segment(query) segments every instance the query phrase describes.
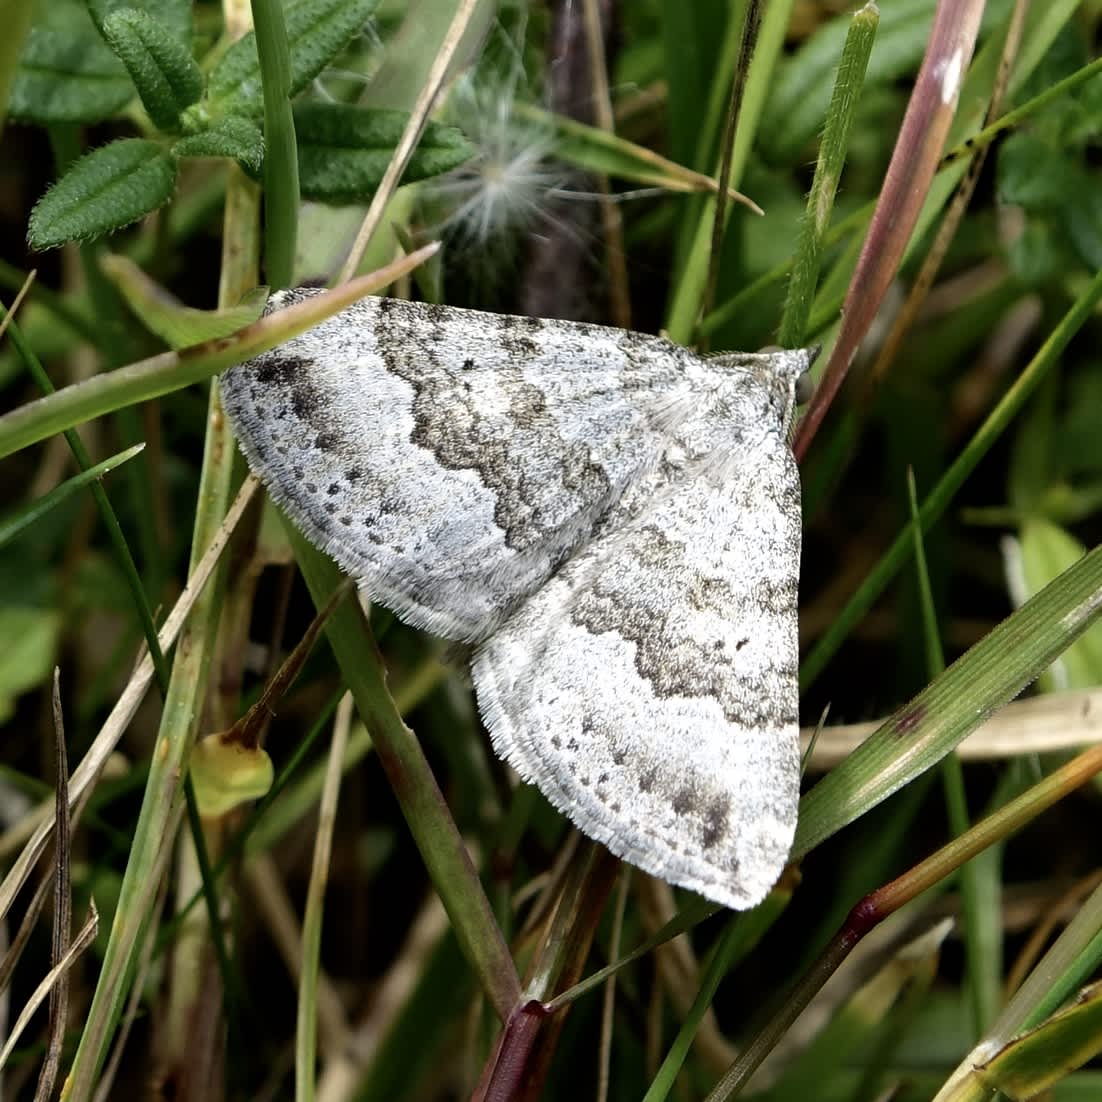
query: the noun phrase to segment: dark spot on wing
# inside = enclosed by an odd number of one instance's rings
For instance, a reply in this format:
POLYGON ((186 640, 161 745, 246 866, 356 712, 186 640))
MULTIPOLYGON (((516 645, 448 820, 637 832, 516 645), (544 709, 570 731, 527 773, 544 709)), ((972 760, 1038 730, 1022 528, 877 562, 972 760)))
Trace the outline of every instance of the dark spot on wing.
POLYGON ((703 810, 702 817, 701 844, 706 849, 711 848, 718 844, 726 835, 729 827, 730 799, 724 795, 716 795, 711 798, 703 810))
POLYGON ((672 807, 675 813, 684 816, 695 809, 697 800, 697 794, 694 786, 682 786, 675 794, 671 802, 672 807))
POLYGON ((282 389, 289 389, 294 383, 296 377, 306 374, 312 366, 313 361, 282 352, 277 354, 268 353, 259 360, 255 375, 257 381, 265 385, 275 385, 282 389))

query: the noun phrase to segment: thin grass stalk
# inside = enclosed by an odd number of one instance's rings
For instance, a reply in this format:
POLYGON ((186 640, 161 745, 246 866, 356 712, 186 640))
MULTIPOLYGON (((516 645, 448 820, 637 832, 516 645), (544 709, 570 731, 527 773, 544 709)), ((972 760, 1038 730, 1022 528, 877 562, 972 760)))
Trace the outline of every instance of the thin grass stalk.
POLYGON ((10 306, 6 308, 4 313, 0 320, 0 338, 6 333, 13 318, 17 316, 23 302, 36 280, 37 272, 32 270, 23 280, 17 289, 17 293, 10 306))
MULTIPOLYGON (((318 1086, 318 1102, 345 1102, 356 1093, 358 1084, 371 1082, 383 1049, 404 1016, 416 1014, 415 1006, 419 989, 424 985, 430 988, 433 959, 445 945, 448 933, 447 916, 437 898, 429 896, 411 924, 393 965, 382 979, 369 1009, 350 1031, 350 1035, 328 1059, 318 1086)), ((455 956, 461 968, 462 962, 456 951, 455 956)))
POLYGON ((947 153, 942 160, 939 171, 972 157, 978 148, 987 148, 998 138, 1017 127, 1050 104, 1069 96, 1102 72, 1102 58, 1099 58, 1052 85, 1021 105, 985 125, 983 129, 947 153))
MULTIPOLYGON (((601 198, 599 204, 609 275, 609 293, 610 311, 613 324, 624 329, 631 329, 631 308, 624 242, 623 221, 619 207, 612 196, 608 177, 604 174, 596 174, 596 181, 601 198)), ((612 109, 599 4, 599 0, 582 0, 594 111, 597 127, 611 136, 615 134, 615 121, 612 109)))
POLYGON ((51 969, 35 988, 0 1047, 0 1072, 4 1069, 22 1034, 41 1005, 49 996, 55 986, 73 965, 78 957, 90 946, 98 930, 98 913, 94 901, 90 899, 88 919, 71 943, 66 953, 51 969))
POLYGON ((132 985, 115 1038, 113 1051, 106 1063, 92 1102, 109 1102, 115 1078, 121 1065, 130 1031, 138 1015, 143 994, 146 990, 149 973, 154 961, 157 925, 164 908, 168 889, 167 878, 161 877, 162 887, 139 955, 132 985))
POLYGON ((810 404, 797 427, 792 449, 798 460, 804 456, 826 412, 832 402, 902 260, 937 169, 976 41, 984 0, 939 0, 925 56, 914 86, 865 243, 852 278, 843 309, 842 326, 828 364, 810 404))
POLYGON ((655 948, 693 928, 722 909, 719 905, 710 902, 694 895, 670 921, 623 957, 591 974, 545 1003, 543 1009, 553 1012, 603 984, 607 978, 628 965, 652 953, 655 948))
MULTIPOLYGON (((968 965, 967 977, 974 1035, 978 1036, 985 1022, 989 1021, 996 1007, 990 996, 998 994, 996 971, 994 988, 987 980, 992 971, 986 966, 990 963, 984 951, 980 915, 985 906, 978 866, 970 861, 960 871, 965 948, 968 965)), ((928 679, 932 682, 945 671, 945 662, 925 553, 921 527, 918 521, 918 497, 913 471, 908 470, 908 495, 911 512, 911 526, 922 617, 928 679)), ((960 757, 954 749, 941 762, 942 782, 951 833, 956 837, 963 835, 970 827, 963 773, 960 757)), ((990 903, 998 910, 998 895, 990 903)))
POLYGON ((18 509, 0 522, 0 548, 31 527, 42 517, 89 483, 101 480, 105 475, 141 453, 146 446, 142 442, 92 466, 60 484, 48 493, 18 509))
MULTIPOLYGON (((96 349, 103 340, 103 334, 96 326, 87 308, 73 305, 73 298, 79 302, 79 296, 64 295, 45 286, 37 278, 36 268, 26 272, 0 258, 0 287, 19 293, 27 286, 30 300, 49 312, 58 321, 67 328, 72 330, 74 336, 82 339, 96 349)), ((14 301, 10 311, 18 313, 14 301)), ((5 327, 0 322, 0 334, 5 327)))
MULTIPOLYGON (((48 895, 51 891, 52 881, 49 876, 42 876, 22 916, 14 936, 10 936, 4 947, 4 954, 0 961, 0 991, 6 998, 14 971, 32 935, 36 929, 48 895)), ((6 1011, 4 1017, 6 1026, 6 1011)))
POLYGON ((671 1094, 700 1024, 711 1005, 722 981, 731 969, 764 935, 784 910, 791 898, 791 886, 783 885, 773 891, 762 905, 743 915, 732 917, 727 924, 704 971, 697 994, 644 1098, 644 1102, 664 1102, 671 1094))
MULTIPOLYGON (((732 148, 729 186, 738 188, 756 133, 762 109, 776 62, 781 53, 793 6, 793 0, 772 0, 764 12, 753 60, 748 76, 732 148)), ((714 221, 714 197, 701 204, 701 212, 683 270, 678 272, 665 328, 671 340, 681 344, 689 344, 700 316, 714 221)))
MULTIPOLYGON (((606 980, 602 997, 601 1030, 598 1054, 598 1078, 596 1096, 597 1102, 608 1102, 610 1083, 612 1049, 615 1014, 616 977, 614 973, 606 980)), ((608 951, 609 956, 614 960, 619 957, 624 918, 631 880, 631 866, 625 864, 620 867, 608 951)))
MULTIPOLYGON (((96 480, 90 484, 91 492, 107 532, 109 541, 126 583, 154 665, 160 687, 164 691, 168 684, 168 668, 157 640, 157 632, 142 581, 117 515, 102 485, 96 480)), ((8 336, 36 383, 46 396, 57 395, 56 390, 37 357, 26 341, 17 322, 0 305, 0 317, 8 322, 8 336)), ((80 472, 87 472, 94 466, 81 437, 70 427, 63 434, 80 472)))
POLYGON ((290 53, 282 6, 278 0, 251 0, 252 13, 264 104, 264 249, 265 271, 269 284, 277 290, 290 286, 293 278, 298 226, 299 192, 299 173, 295 127, 290 97, 290 53))
MULTIPOLYGON (((54 667, 51 697, 55 747, 55 814, 56 818, 53 902, 54 908, 51 953, 51 967, 56 967, 68 950, 71 940, 72 907, 71 852, 72 841, 69 809, 67 748, 60 692, 60 668, 54 667)), ((57 984, 50 993, 47 1050, 36 1088, 35 1102, 44 1102, 52 1096, 59 1067, 69 1008, 69 981, 66 972, 61 974, 57 984)))
POLYGON ((713 217, 706 279, 698 317, 702 317, 711 311, 715 296, 728 213, 727 193, 731 180, 736 126, 742 107, 747 78, 761 26, 762 0, 748 0, 744 14, 737 61, 727 109, 725 131, 721 151, 721 159, 717 178, 718 186, 713 205, 713 217))
MULTIPOLYGON (((80 817, 81 799, 91 788, 135 713, 153 677, 152 660, 147 654, 141 661, 91 746, 69 780, 69 795, 74 827, 80 817)), ((160 633, 162 649, 172 645, 214 570, 235 527, 259 486, 251 477, 244 484, 215 540, 190 578, 160 633)), ((52 835, 55 824, 51 803, 24 818, 23 824, 4 835, 6 845, 0 848, 0 852, 9 851, 13 838, 22 838, 25 831, 29 832, 22 849, 0 884, 0 920, 4 917, 52 835)))
POLYGON ((828 837, 937 763, 989 714, 1009 701, 1051 664, 1102 613, 1102 545, 1086 555, 1033 596, 902 708, 865 744, 803 797, 791 858, 796 861, 828 837))
POLYGON ((852 17, 839 64, 808 201, 802 221, 777 339, 782 348, 797 348, 804 340, 821 264, 821 257, 849 144, 849 137, 879 21, 879 8, 870 0, 852 17))
POLYGON ((321 940, 324 906, 342 771, 341 765, 351 723, 353 703, 351 695, 346 693, 337 710, 320 806, 310 878, 308 885, 302 933, 302 967, 299 982, 296 1033, 295 1090, 296 1102, 313 1102, 316 1095, 317 1005, 321 940))
POLYGON ((708 99, 692 163, 693 168, 702 169, 714 162, 714 152, 717 148, 730 96, 726 79, 728 74, 733 78, 736 72, 745 23, 746 8, 750 0, 733 0, 728 8, 724 39, 718 54, 715 79, 711 81, 708 91, 708 99))
MULTIPOLYGON (((888 371, 926 298, 966 212, 982 173, 988 145, 973 145, 973 155, 935 237, 934 241, 875 361, 868 378, 868 385, 875 386, 888 371)), ((1029 0, 1016 0, 1012 14, 985 123, 999 115, 1020 42, 1029 0)))
MULTIPOLYGON (((290 979, 297 989, 300 985, 303 972, 304 940, 304 923, 300 920, 297 902, 290 898, 277 861, 274 857, 263 854, 250 857, 242 866, 243 889, 247 892, 258 923, 264 926, 282 958, 290 979)), ((312 1015, 316 1026, 316 1040, 313 1045, 315 1051, 320 1050, 323 1059, 329 1059, 348 1050, 350 1033, 341 998, 334 983, 326 974, 319 961, 315 977, 312 1015)))

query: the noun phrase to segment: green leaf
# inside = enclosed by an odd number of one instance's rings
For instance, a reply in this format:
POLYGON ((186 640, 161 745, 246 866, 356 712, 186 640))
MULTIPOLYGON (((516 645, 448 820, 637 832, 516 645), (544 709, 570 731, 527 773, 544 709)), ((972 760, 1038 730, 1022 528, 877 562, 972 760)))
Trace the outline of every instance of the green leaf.
POLYGON ((1069 184, 1069 171, 1074 171, 1076 166, 1070 162, 1058 151, 1031 133, 1023 132, 1009 136, 1000 148, 998 159, 997 183, 999 196, 1003 202, 1017 204, 1029 210, 1044 211, 1058 208, 1067 200, 1069 184))
POLYGON ((985 1064, 977 1069, 980 1080, 991 1089, 998 1089, 1016 1102, 1038 1097, 1060 1080, 1102 1051, 1102 984, 1093 984, 1080 993, 1072 1004, 1055 1014, 1045 1023, 1010 1042, 985 1064))
MULTIPOLYGON (((409 118, 408 113, 319 102, 308 102, 295 105, 295 122, 300 154, 300 186, 303 197, 335 204, 363 202, 370 198, 382 177, 409 118)), ((401 182, 409 183, 449 171, 473 155, 474 147, 457 128, 430 122, 410 160, 401 182)))
POLYGON ((797 859, 941 760, 989 715, 1009 701, 1063 653, 1097 618, 1102 609, 1102 550, 1100 546, 1084 556, 1018 609, 897 712, 867 740, 802 798, 791 859, 797 859))
POLYGON ((236 159, 250 174, 258 175, 262 167, 264 151, 264 142, 262 132, 250 119, 240 116, 229 116, 216 122, 206 130, 182 138, 172 146, 172 153, 178 157, 224 157, 236 159))
MULTIPOLYGON (((286 10, 286 26, 291 58, 291 81, 289 96, 297 95, 326 67, 363 26, 377 5, 379 0, 301 0, 286 10)), ((249 32, 229 48, 210 74, 208 89, 212 115, 246 114, 258 118, 263 112, 260 72, 254 33, 249 32)))
POLYGON ((241 804, 262 798, 271 789, 274 773, 272 760, 263 748, 245 746, 218 733, 201 738, 190 753, 189 768, 200 812, 205 817, 220 817, 241 804))
POLYGON ((0 521, 0 547, 9 542, 48 512, 59 505, 87 484, 98 479, 140 453, 146 445, 142 442, 91 467, 59 485, 48 493, 16 510, 0 521))
POLYGON ((173 348, 185 348, 210 340, 225 337, 254 322, 262 315, 267 293, 265 288, 256 288, 237 306, 210 311, 186 307, 180 304, 149 278, 131 261, 119 255, 108 254, 100 258, 100 266, 118 289, 131 309, 148 328, 173 348))
POLYGON ((112 13, 103 23, 103 34, 128 71, 150 118, 157 127, 163 130, 177 129, 180 112, 200 98, 203 90, 202 74, 187 48, 176 41, 162 25, 146 13, 131 8, 112 13))
POLYGON ((30 216, 28 240, 33 249, 43 250, 74 240, 91 240, 134 222, 166 202, 174 191, 176 179, 176 160, 160 144, 143 139, 128 139, 114 142, 82 157, 36 204, 30 216))
POLYGON ((1059 240, 1053 226, 1046 220, 1028 220, 1022 232, 1007 245, 1006 254, 1013 274, 1023 287, 1032 289, 1043 287, 1059 274, 1068 261, 1066 245, 1059 240))
POLYGON ((1074 165, 1071 170, 1066 183, 1067 201, 1061 213, 1061 224, 1079 261, 1086 267, 1092 270, 1102 266, 1102 197, 1095 186, 1092 169, 1088 172, 1080 165, 1074 165))
POLYGON ((22 606, 0 607, 0 637, 6 641, 0 652, 0 724, 9 719, 14 712, 17 696, 39 685, 48 677, 55 658, 61 618, 58 612, 42 608, 22 606))
POLYGON ((8 110, 12 117, 45 126, 60 123, 90 123, 102 121, 114 115, 134 97, 134 87, 122 65, 85 18, 86 26, 41 26, 32 28, 15 74, 8 110))
POLYGON ((548 143, 555 159, 585 170, 631 181, 646 186, 656 186, 675 191, 714 193, 717 189, 716 181, 707 175, 685 167, 645 147, 594 126, 527 104, 518 103, 512 107, 515 118, 532 124, 539 135, 554 135, 554 144, 548 143))
MULTIPOLYGON (((1020 579, 1021 593, 1014 596, 1021 600, 1028 599, 1082 558, 1086 548, 1063 529, 1045 520, 1035 519, 1026 522, 1022 527, 1020 538, 1020 579)), ((1046 676, 1049 689, 1079 689, 1090 688, 1102 683, 1102 624, 1096 624, 1065 650, 1046 676)))

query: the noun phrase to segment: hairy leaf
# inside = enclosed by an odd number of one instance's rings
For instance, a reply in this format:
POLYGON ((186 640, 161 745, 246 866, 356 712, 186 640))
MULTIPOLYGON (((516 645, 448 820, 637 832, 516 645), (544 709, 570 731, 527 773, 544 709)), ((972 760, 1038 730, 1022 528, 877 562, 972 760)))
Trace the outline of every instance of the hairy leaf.
MULTIPOLYGON (((377 5, 378 0, 300 0, 286 9, 286 24, 291 60, 291 96, 298 94, 325 68, 363 26, 377 5)), ((248 114, 258 117, 263 113, 259 64, 254 33, 249 32, 230 47, 210 74, 209 91, 214 114, 248 114)))
MULTIPOLYGON (((303 196, 335 204, 361 202, 370 198, 384 173, 409 117, 406 112, 363 108, 322 102, 296 104, 295 121, 300 153, 300 185, 303 196)), ((403 176, 403 182, 408 183, 446 172, 467 160, 475 152, 473 147, 459 129, 429 122, 403 176)))
POLYGON ((142 11, 131 9, 115 11, 104 20, 103 32, 114 51, 127 68, 144 106, 154 124, 164 131, 177 128, 179 115, 187 107, 198 100, 203 90, 202 74, 187 48, 179 43, 158 21, 142 11))
POLYGON ((167 201, 174 191, 176 178, 176 159, 158 143, 142 139, 128 139, 111 143, 84 156, 37 202, 30 217, 28 239, 33 248, 46 249, 73 240, 91 240, 136 221, 167 201))
POLYGON ((173 145, 172 152, 179 157, 227 157, 237 159, 248 172, 258 175, 263 161, 264 147, 263 136, 259 128, 249 119, 239 116, 231 116, 217 121, 208 129, 182 138, 173 145))

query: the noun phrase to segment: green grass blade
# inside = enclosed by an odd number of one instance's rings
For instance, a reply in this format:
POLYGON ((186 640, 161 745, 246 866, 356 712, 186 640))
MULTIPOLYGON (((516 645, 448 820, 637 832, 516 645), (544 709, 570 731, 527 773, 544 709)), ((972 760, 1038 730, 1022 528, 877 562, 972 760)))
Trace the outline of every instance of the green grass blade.
POLYGON ((845 161, 849 138, 879 20, 879 12, 874 3, 868 3, 853 15, 838 69, 806 211, 802 222, 778 338, 781 347, 798 347, 804 339, 819 272, 824 239, 828 231, 835 198, 845 161))
POLYGON ((131 447, 83 471, 79 474, 59 485, 49 492, 0 521, 0 547, 9 542, 51 510, 61 504, 87 484, 98 480, 140 453, 146 447, 144 443, 131 447))
POLYGON ((802 800, 792 858, 797 859, 939 761, 988 716, 1022 690, 1095 620, 1102 608, 1102 547, 1096 548, 1009 617, 900 710, 841 765, 816 785, 802 800))

